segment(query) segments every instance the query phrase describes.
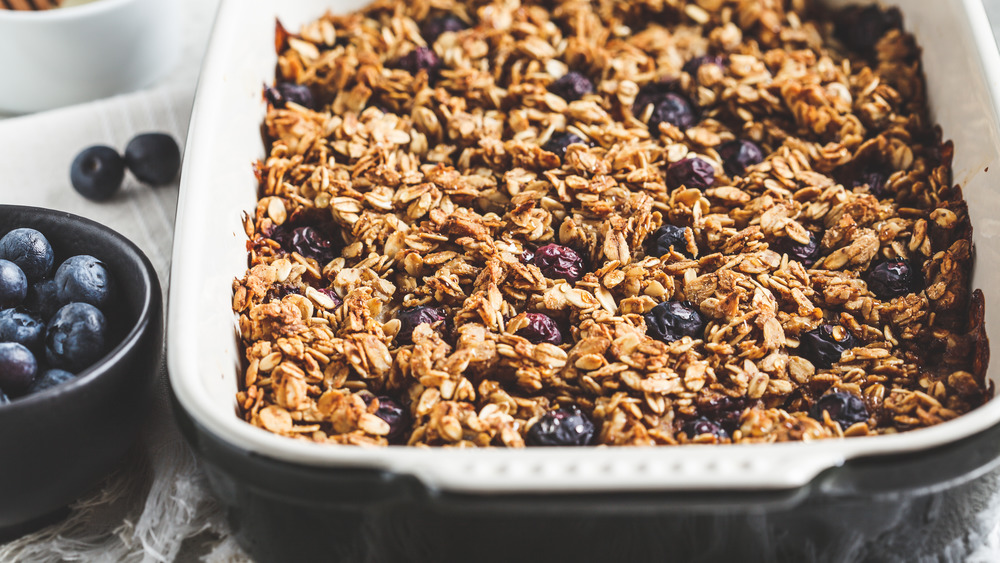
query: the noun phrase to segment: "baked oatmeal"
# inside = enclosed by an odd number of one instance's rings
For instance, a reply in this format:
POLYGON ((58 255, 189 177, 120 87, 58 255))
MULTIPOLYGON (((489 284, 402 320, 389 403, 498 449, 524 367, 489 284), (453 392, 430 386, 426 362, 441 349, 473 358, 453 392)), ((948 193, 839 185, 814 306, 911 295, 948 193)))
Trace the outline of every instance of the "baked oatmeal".
POLYGON ((234 285, 234 304, 247 360, 237 396, 240 415, 249 423, 292 438, 339 444, 446 446, 623 445, 769 442, 894 433, 944 422, 981 405, 994 391, 984 380, 987 355, 982 293, 970 291, 971 229, 960 187, 951 184, 951 148, 928 117, 919 50, 895 9, 853 7, 831 14, 800 0, 585 0, 379 1, 358 13, 324 16, 293 33, 278 24, 276 81, 264 90, 266 159, 257 164, 260 202, 245 219, 250 269, 234 285))

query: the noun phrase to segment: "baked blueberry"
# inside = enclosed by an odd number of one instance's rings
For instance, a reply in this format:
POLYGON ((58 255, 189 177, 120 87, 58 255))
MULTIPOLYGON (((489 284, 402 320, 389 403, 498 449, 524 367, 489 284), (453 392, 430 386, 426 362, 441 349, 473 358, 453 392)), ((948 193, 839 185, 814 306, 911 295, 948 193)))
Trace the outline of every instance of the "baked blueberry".
POLYGON ((14 307, 22 303, 27 296, 28 286, 27 278, 21 269, 11 261, 0 259, 0 308, 14 307))
POLYGON ((692 77, 697 78, 697 74, 700 67, 705 64, 713 64, 721 68, 725 68, 726 64, 726 57, 717 55, 705 55, 695 57, 687 61, 682 68, 682 71, 691 75, 692 77))
POLYGON ((322 266, 334 258, 336 251, 332 240, 326 237, 316 228, 309 226, 305 226, 292 229, 290 233, 282 228, 276 229, 271 236, 288 252, 296 252, 305 257, 315 259, 322 266))
POLYGON ((147 133, 138 135, 131 140, 126 147, 124 157, 126 165, 139 181, 152 186, 159 186, 169 184, 177 177, 181 163, 181 155, 179 146, 172 136, 164 133, 147 133))
POLYGON ((277 108, 285 108, 288 102, 291 102, 309 109, 315 109, 315 101, 312 92, 308 86, 291 82, 280 82, 275 86, 265 88, 265 97, 271 105, 277 108))
POLYGON ((54 254, 51 244, 41 232, 30 228, 18 228, 9 232, 0 239, 0 259, 11 261, 23 271, 29 283, 33 283, 49 275, 54 265, 54 254))
POLYGON ((839 361, 843 352, 859 346, 860 342, 844 327, 839 325, 824 324, 801 335, 799 349, 800 355, 809 360, 815 367, 823 369, 830 368, 832 364, 839 361))
POLYGON ((70 175, 71 183, 76 191, 86 198, 95 201, 104 201, 110 199, 121 187, 125 171, 125 161, 115 149, 105 146, 93 146, 83 150, 74 160, 71 166, 70 175))
POLYGON ((395 441, 399 438, 402 437, 407 425, 408 417, 406 411, 397 403, 392 399, 386 396, 377 397, 378 403, 378 407, 374 414, 389 424, 390 428, 389 434, 386 436, 388 440, 395 441))
POLYGON ((104 263, 91 255, 78 255, 69 258, 62 263, 56 271, 55 280, 59 299, 62 303, 83 302, 102 308, 110 302, 112 291, 112 279, 104 263))
POLYGON ((692 257, 687 248, 687 244, 685 236, 685 228, 669 224, 665 224, 659 228, 649 237, 649 241, 647 247, 647 254, 651 256, 660 257, 668 253, 671 249, 687 257, 692 257))
POLYGON ((524 327, 518 330, 515 334, 525 338, 536 345, 545 342, 558 346, 564 342, 560 331, 556 323, 550 316, 540 313, 525 313, 529 323, 524 327))
POLYGON ((882 262, 874 265, 864 277, 870 291, 877 296, 880 300, 887 301, 895 297, 905 295, 916 290, 918 278, 914 269, 906 259, 897 259, 882 262))
POLYGON ((534 265, 538 267, 544 276, 553 279, 563 279, 573 283, 583 276, 583 260, 576 251, 568 247, 556 244, 548 244, 537 249, 533 258, 534 265))
POLYGON ((784 237, 778 240, 776 247, 777 251, 788 254, 789 259, 799 261, 804 267, 809 267, 813 265, 820 256, 820 238, 810 231, 809 236, 809 242, 805 244, 799 242, 789 237, 784 237))
POLYGON ((57 284, 54 279, 46 279, 29 285, 27 295, 22 305, 25 310, 38 316, 44 321, 50 319, 61 306, 66 304, 59 299, 57 284))
POLYGON ((698 402, 698 410, 707 418, 716 422, 731 435, 739 425, 742 414, 747 408, 753 406, 755 401, 746 397, 735 398, 722 395, 707 398, 698 402))
POLYGON ((682 426, 682 430, 690 439, 705 434, 709 434, 721 440, 726 439, 730 437, 727 431, 719 424, 705 417, 701 417, 688 421, 682 426))
POLYGON ((675 188, 682 186, 700 190, 704 190, 712 186, 715 182, 715 167, 706 160, 696 157, 691 157, 672 163, 667 167, 666 178, 668 187, 675 188))
POLYGON ((831 419, 839 423, 842 429, 846 429, 855 423, 868 421, 869 415, 862 399, 852 394, 842 391, 834 391, 822 396, 810 409, 809 416, 823 422, 823 411, 827 412, 831 419))
POLYGON ((61 307, 47 325, 46 338, 46 357, 51 365, 73 372, 78 372, 87 368, 102 356, 106 350, 107 338, 107 322, 100 310, 90 304, 75 302, 61 307))
POLYGON ((886 170, 874 167, 870 167, 863 170, 859 175, 852 183, 853 187, 867 186, 871 194, 880 199, 886 195, 886 183, 891 173, 886 170))
POLYGON ((594 92, 594 85, 586 76, 574 71, 570 71, 558 79, 551 83, 548 87, 548 91, 557 95, 568 102, 578 100, 585 95, 594 92))
POLYGON ((647 335, 662 342, 669 343, 680 339, 684 336, 689 336, 693 338, 702 338, 706 323, 699 311, 690 302, 668 301, 657 305, 650 311, 644 315, 647 328, 647 335))
POLYGON ((633 112, 637 117, 643 115, 649 105, 653 106, 647 125, 650 132, 654 137, 659 136, 659 124, 664 121, 684 130, 697 122, 697 117, 691 104, 686 98, 679 94, 664 90, 670 86, 658 84, 653 86, 642 89, 637 97, 634 105, 633 112))
POLYGON ((407 71, 412 75, 416 75, 423 70, 428 72, 433 77, 442 66, 441 61, 432 49, 424 47, 418 47, 393 62, 391 66, 407 71))
POLYGON ((763 161, 764 157, 762 150, 757 144, 751 141, 743 139, 739 139, 721 144, 717 151, 722 159, 725 172, 730 176, 740 176, 744 175, 748 167, 763 161))
POLYGON ((562 408, 557 408, 546 413, 527 430, 526 443, 532 446, 583 446, 589 444, 594 434, 595 428, 590 419, 575 404, 562 408))
POLYGON ((883 11, 876 4, 863 7, 856 6, 843 10, 836 19, 835 34, 849 49, 865 54, 871 51, 883 35, 891 29, 902 27, 902 16, 898 9, 894 8, 883 11))
POLYGON ((34 352, 40 351, 44 345, 45 323, 41 320, 27 313, 12 308, 0 311, 0 342, 15 342, 23 345, 34 352))
POLYGON ((586 141, 580 137, 570 132, 555 132, 550 137, 548 141, 541 146, 543 150, 556 154, 563 161, 568 147, 573 144, 581 143, 586 144, 586 141))
POLYGON ((333 289, 329 288, 324 288, 317 290, 321 293, 325 295, 331 299, 334 303, 334 309, 335 309, 341 306, 343 302, 339 296, 333 289))
POLYGON ((412 334, 414 329, 421 324, 430 324, 434 325, 439 334, 445 335, 445 314, 439 309, 432 307, 421 305, 402 309, 397 314, 397 318, 401 324, 400 328, 396 336, 396 341, 398 345, 412 344, 412 334))
POLYGON ((37 377, 38 365, 36 358, 29 349, 21 344, 13 342, 2 342, 0 346, 0 388, 6 392, 16 394, 27 390, 37 377))
POLYGON ((74 374, 64 370, 53 368, 45 371, 35 379, 34 383, 28 389, 27 394, 31 394, 45 390, 67 382, 75 378, 74 374))
POLYGON ((441 17, 429 18, 425 21, 421 27, 421 34, 428 45, 433 45, 440 36, 446 32, 456 32, 464 30, 468 28, 468 24, 460 18, 453 14, 448 14, 441 17))

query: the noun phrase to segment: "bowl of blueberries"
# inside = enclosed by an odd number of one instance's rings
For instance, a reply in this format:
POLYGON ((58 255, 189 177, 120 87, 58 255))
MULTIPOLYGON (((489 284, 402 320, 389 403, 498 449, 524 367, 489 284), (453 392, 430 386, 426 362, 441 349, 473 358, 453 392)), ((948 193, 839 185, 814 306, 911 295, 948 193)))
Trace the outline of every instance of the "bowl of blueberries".
POLYGON ((134 442, 151 403, 162 355, 162 296, 157 276, 147 257, 128 239, 101 224, 62 211, 0 204, 0 460, 0 538, 24 531, 68 504, 106 476, 134 442))

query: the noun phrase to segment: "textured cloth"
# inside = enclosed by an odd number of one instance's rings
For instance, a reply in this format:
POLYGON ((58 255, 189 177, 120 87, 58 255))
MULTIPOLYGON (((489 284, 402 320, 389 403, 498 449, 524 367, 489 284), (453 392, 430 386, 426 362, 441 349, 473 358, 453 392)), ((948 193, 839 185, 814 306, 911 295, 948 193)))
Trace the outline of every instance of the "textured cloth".
MULTIPOLYGON (((168 132, 184 145, 195 84, 217 0, 178 0, 184 5, 186 23, 182 61, 170 76, 148 90, 45 113, 0 120, 0 202, 55 208, 85 216, 110 226, 134 241, 147 254, 156 269, 166 296, 177 192, 177 184, 154 189, 140 184, 129 175, 121 192, 108 202, 94 204, 78 195, 69 184, 69 166, 76 154, 88 145, 105 144, 121 150, 135 134, 154 131, 168 132)), ((11 561, 153 562, 158 561, 241 561, 248 560, 230 536, 221 511, 212 498, 194 455, 181 437, 173 421, 167 394, 166 372, 162 371, 156 404, 139 441, 111 476, 72 505, 68 518, 0 547, 0 563, 11 561)), ((985 543, 969 561, 985 563, 1000 561, 1000 529, 994 528, 985 543)), ((984 499, 983 520, 996 523, 1000 494, 984 499)), ((1000 0, 984 0, 996 33, 1000 25, 1000 0)), ((946 556, 928 554, 928 561, 951 560, 946 556)))

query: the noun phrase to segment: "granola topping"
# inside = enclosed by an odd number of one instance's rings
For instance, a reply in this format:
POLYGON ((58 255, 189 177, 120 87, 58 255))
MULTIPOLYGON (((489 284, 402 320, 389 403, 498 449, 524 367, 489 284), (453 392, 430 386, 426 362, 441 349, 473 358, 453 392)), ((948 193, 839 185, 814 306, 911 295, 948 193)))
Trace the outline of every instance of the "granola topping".
POLYGON ((894 11, 851 8, 829 17, 802 2, 531 0, 378 0, 357 14, 325 15, 293 33, 278 25, 276 86, 266 89, 265 158, 257 164, 259 204, 245 218, 250 268, 232 285, 246 361, 236 399, 245 421, 279 435, 322 443, 413 446, 654 445, 773 442, 887 434, 933 425, 968 412, 993 396, 983 376, 988 357, 981 292, 970 292, 971 228, 960 188, 951 184, 952 145, 941 140, 928 116, 919 50, 894 11))

